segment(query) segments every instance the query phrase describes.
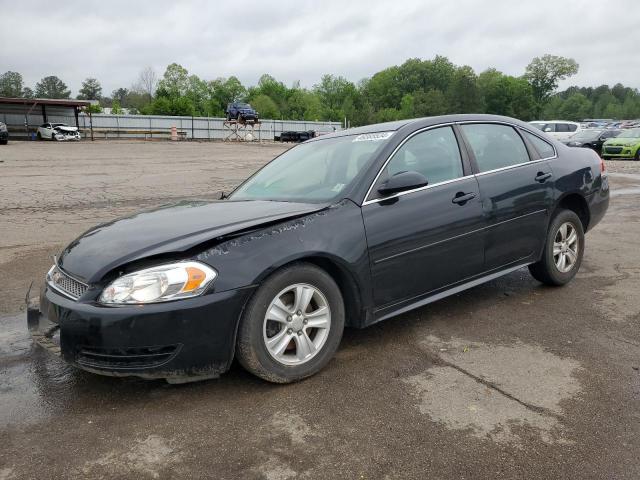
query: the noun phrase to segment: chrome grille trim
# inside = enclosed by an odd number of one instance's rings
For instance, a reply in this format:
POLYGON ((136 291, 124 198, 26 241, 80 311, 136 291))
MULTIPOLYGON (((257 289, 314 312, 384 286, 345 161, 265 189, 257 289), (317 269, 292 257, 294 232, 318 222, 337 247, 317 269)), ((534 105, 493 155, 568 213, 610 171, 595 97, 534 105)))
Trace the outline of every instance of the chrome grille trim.
POLYGON ((47 282, 49 286, 68 297, 74 300, 76 300, 82 296, 88 289, 89 286, 75 279, 63 271, 56 265, 54 265, 47 275, 47 282))

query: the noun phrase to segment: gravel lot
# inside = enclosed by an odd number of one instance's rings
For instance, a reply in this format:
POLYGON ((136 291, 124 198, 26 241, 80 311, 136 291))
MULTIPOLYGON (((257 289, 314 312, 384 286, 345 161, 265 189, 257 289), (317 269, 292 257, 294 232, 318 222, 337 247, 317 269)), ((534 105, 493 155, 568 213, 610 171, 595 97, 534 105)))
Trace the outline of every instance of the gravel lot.
POLYGON ((32 344, 26 332, 23 300, 30 282, 40 282, 57 251, 89 226, 140 209, 184 198, 215 198, 283 150, 282 146, 209 143, 104 142, 71 144, 12 142, 0 154, 0 480, 36 478, 239 478, 279 480, 298 478, 468 478, 630 478, 640 478, 640 298, 637 293, 640 285, 640 162, 609 162, 607 166, 613 187, 612 202, 605 220, 587 236, 587 248, 582 268, 575 281, 562 289, 543 287, 524 270, 365 330, 348 330, 336 358, 318 375, 293 386, 273 386, 252 377, 237 366, 219 380, 177 386, 139 380, 106 378, 75 370, 32 344))

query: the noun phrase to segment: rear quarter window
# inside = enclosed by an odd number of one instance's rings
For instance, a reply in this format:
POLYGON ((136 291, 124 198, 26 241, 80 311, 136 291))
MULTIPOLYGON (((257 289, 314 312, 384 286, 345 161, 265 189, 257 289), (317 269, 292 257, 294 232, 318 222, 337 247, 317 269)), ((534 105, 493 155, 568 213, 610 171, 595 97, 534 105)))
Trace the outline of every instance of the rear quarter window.
POLYGON ((527 140, 531 143, 540 156, 540 158, 549 158, 555 156, 555 151, 552 145, 546 141, 526 131, 522 130, 522 132, 527 140))

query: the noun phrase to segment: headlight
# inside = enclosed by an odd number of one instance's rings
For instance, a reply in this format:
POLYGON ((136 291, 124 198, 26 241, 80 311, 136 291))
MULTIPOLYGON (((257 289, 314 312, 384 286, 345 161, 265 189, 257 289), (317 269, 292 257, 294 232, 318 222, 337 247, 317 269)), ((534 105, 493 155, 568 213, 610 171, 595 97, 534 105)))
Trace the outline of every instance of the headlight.
POLYGON ((140 304, 161 302, 197 296, 204 292, 208 285, 216 278, 217 274, 215 270, 199 262, 185 261, 148 268, 122 276, 115 280, 104 289, 99 300, 102 304, 140 304))

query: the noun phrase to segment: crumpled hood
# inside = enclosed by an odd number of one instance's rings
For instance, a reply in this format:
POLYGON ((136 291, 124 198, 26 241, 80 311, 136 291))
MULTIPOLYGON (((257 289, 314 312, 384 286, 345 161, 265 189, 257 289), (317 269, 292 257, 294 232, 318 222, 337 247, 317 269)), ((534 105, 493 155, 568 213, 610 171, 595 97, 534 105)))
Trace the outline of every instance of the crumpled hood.
POLYGON ((61 268, 79 279, 89 283, 97 282, 108 272, 127 263, 147 257, 165 253, 183 252, 202 243, 243 230, 258 227, 263 224, 311 213, 323 209, 327 205, 268 201, 187 201, 146 211, 96 226, 83 234, 66 247, 61 254, 58 263, 61 268))
POLYGON ((53 128, 56 130, 58 130, 64 132, 72 132, 74 133, 78 131, 78 128, 74 127, 64 126, 58 126, 53 128))

